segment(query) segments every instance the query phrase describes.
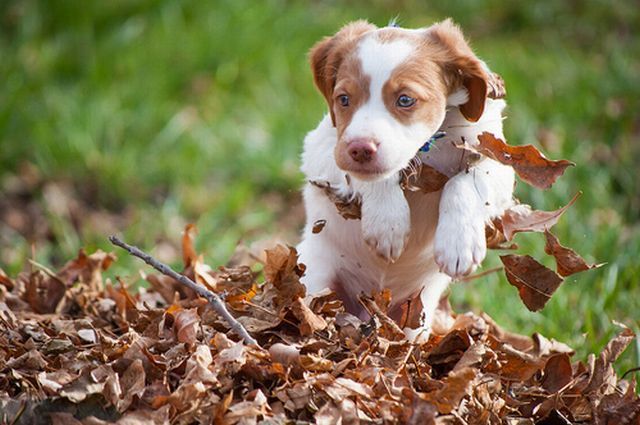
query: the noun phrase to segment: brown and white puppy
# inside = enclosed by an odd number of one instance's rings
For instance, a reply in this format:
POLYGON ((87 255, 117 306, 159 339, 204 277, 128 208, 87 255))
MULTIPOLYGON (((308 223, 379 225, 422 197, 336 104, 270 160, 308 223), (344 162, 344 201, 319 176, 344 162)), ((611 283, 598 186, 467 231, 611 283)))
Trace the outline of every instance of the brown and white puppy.
POLYGON ((307 224, 298 250, 307 270, 303 280, 311 293, 331 288, 340 295, 349 311, 362 317, 367 317, 356 299, 359 294, 389 288, 392 294, 391 313, 407 300, 419 294, 424 308, 424 326, 409 335, 426 337, 440 296, 452 279, 470 273, 486 256, 485 223, 511 206, 514 177, 512 169, 486 158, 469 169, 463 169, 462 151, 452 144, 463 139, 472 145, 477 143, 477 135, 486 130, 503 139, 501 114, 505 101, 488 98, 491 74, 486 65, 475 56, 457 26, 447 20, 423 29, 379 28, 362 20, 348 24, 336 34, 317 43, 311 51, 310 57, 315 83, 328 102, 329 114, 305 137, 302 170, 309 181, 326 181, 343 196, 361 196, 362 220, 344 220, 321 189, 308 183, 304 190, 307 224), (399 185, 400 173, 417 154, 423 162, 451 177, 441 191, 428 194, 403 192, 399 185), (417 152, 438 131, 447 133, 426 152, 417 152), (327 220, 322 232, 312 233, 316 220, 327 220))

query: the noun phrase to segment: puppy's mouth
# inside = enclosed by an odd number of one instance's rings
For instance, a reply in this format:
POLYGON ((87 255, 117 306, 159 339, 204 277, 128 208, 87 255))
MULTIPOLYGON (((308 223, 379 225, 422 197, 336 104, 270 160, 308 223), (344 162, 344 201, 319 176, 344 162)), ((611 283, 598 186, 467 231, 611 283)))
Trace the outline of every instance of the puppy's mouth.
POLYGON ((378 169, 372 169, 359 167, 342 170, 347 172, 351 175, 359 180, 366 181, 373 181, 382 180, 386 178, 392 174, 392 170, 378 169))
POLYGON ((394 163, 391 167, 382 165, 377 161, 367 164, 361 164, 356 162, 350 161, 346 164, 340 161, 337 161, 338 168, 346 172, 353 177, 362 181, 377 181, 386 179, 397 173, 408 166, 409 164, 415 156, 395 165, 394 163))

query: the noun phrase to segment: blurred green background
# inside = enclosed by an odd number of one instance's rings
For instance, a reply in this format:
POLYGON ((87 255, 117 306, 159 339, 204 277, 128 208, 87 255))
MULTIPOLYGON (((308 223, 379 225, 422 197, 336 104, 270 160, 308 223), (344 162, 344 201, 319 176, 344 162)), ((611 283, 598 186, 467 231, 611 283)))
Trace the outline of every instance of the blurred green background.
MULTIPOLYGON (((299 190, 303 182, 298 169, 302 138, 320 119, 326 107, 313 86, 305 55, 314 42, 351 20, 364 17, 381 26, 395 16, 403 27, 420 27, 450 16, 462 26, 477 53, 506 80, 509 106, 506 133, 511 144, 533 143, 553 158, 568 158, 577 163, 551 190, 542 191, 518 184, 518 198, 541 210, 563 206, 579 189, 585 193, 554 229, 560 240, 592 261, 608 263, 605 267, 570 277, 541 313, 529 313, 505 279, 497 274, 452 288, 454 308, 487 312, 506 328, 523 333, 539 332, 577 347, 580 358, 599 350, 618 329, 613 320, 638 329, 640 314, 640 179, 637 171, 640 155, 640 9, 635 1, 539 1, 535 2, 465 1, 350 1, 346 2, 146 0, 74 1, 3 0, 0 9, 0 267, 14 276, 33 254, 37 261, 55 268, 74 256, 79 247, 111 249, 104 236, 115 231, 164 260, 180 264, 179 239, 185 223, 196 222, 199 228, 198 247, 212 266, 226 262, 240 239, 249 242, 278 235, 294 245, 303 220, 299 190)), ((543 235, 520 235, 516 239, 523 251, 543 259, 543 235)), ((111 272, 132 276, 141 265, 123 255, 111 272)), ((620 370, 640 365, 640 339, 625 354, 620 370)), ((499 262, 492 252, 485 269, 499 262)))

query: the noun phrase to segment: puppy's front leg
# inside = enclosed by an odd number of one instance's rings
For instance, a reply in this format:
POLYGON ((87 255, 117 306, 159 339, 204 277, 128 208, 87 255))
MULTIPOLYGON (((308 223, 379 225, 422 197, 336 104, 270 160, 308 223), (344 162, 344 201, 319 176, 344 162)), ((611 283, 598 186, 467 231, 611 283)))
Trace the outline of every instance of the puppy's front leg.
POLYGON ((354 181, 354 188, 362 197, 361 222, 363 238, 367 245, 380 257, 388 262, 395 262, 403 252, 405 243, 408 238, 410 229, 410 216, 409 205, 399 184, 400 176, 396 175, 384 180, 372 182, 354 181))
POLYGON ((467 172, 462 172, 449 180, 443 189, 439 209, 439 218, 435 238, 435 260, 442 272, 454 278, 460 277, 472 272, 482 261, 486 255, 485 224, 490 218, 501 214, 507 208, 513 205, 513 197, 514 173, 512 168, 486 158, 467 172))

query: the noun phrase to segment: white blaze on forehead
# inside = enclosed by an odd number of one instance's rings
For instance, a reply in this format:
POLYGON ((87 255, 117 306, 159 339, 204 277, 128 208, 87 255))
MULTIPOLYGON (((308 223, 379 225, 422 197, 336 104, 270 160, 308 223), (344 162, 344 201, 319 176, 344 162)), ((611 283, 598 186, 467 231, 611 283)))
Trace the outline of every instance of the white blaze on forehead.
POLYGON ((378 165, 385 179, 405 167, 417 151, 437 128, 431 129, 423 122, 417 122, 409 124, 399 122, 385 105, 383 98, 383 87, 397 67, 409 60, 416 51, 416 45, 408 37, 385 42, 380 41, 375 33, 363 38, 358 47, 357 54, 361 64, 362 73, 370 78, 369 99, 357 109, 341 137, 347 144, 362 137, 372 138, 378 145, 376 156, 378 165))
POLYGON ((358 56, 361 62, 363 72, 371 77, 370 90, 370 102, 382 102, 382 88, 395 68, 406 60, 415 49, 415 47, 408 39, 400 39, 388 42, 382 42, 373 35, 364 39, 361 43, 358 49, 358 56))

